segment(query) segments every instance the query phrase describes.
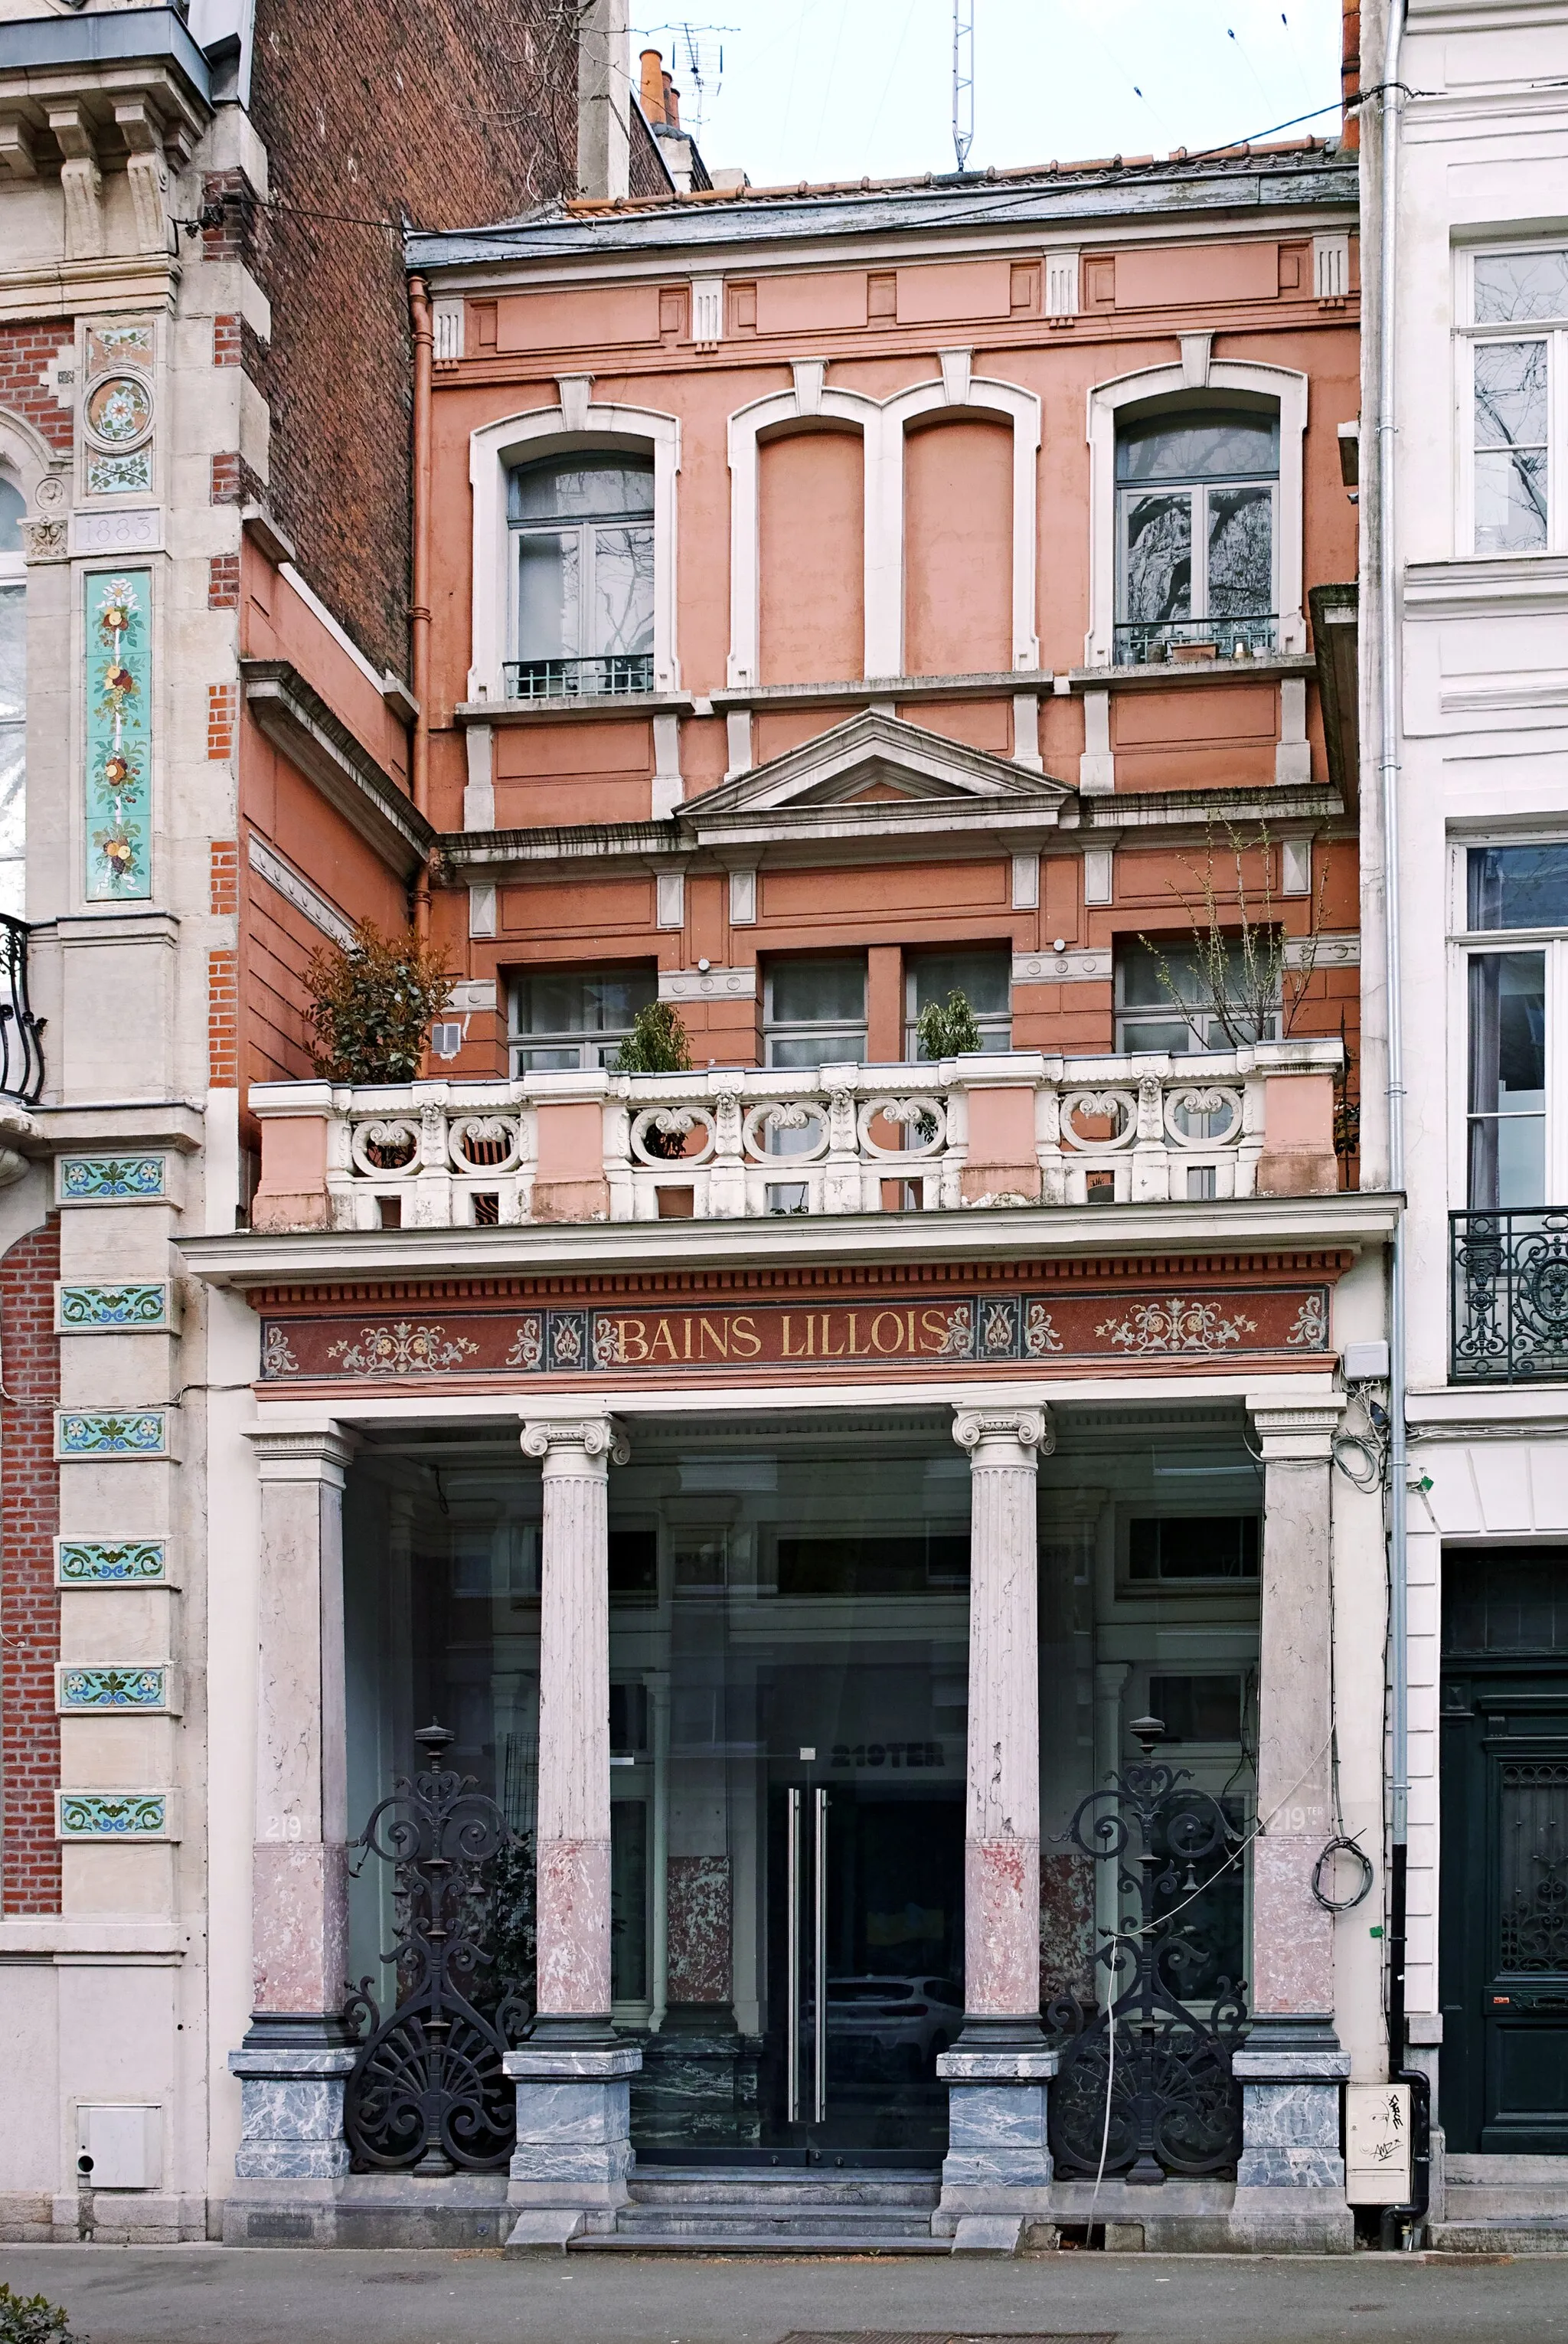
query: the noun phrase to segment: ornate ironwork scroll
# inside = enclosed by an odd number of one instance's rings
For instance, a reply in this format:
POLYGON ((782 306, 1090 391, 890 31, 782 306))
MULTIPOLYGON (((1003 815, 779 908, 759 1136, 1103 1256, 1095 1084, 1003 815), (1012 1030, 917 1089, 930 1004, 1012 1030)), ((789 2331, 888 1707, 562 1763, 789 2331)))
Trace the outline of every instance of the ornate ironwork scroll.
POLYGON ((1231 2073, 1231 2056, 1241 2042, 1247 2015, 1243 1983, 1218 1973, 1215 1956, 1195 1925, 1195 1904, 1207 1884, 1199 1869, 1235 1853, 1241 1839, 1218 1800, 1193 1786, 1191 1774, 1152 1756, 1163 1725, 1148 1717, 1132 1724, 1144 1755, 1081 1802, 1064 1837, 1101 1864, 1114 1865, 1121 1919, 1095 1955, 1109 1981, 1104 2006, 1089 2013, 1071 1996, 1051 2003, 1046 2019, 1061 2049, 1061 2066, 1048 2099, 1050 2147, 1060 2173, 1122 2176, 1130 2182, 1159 2184, 1168 2176, 1211 2175, 1236 2162, 1241 2139, 1241 2092, 1231 2073))
POLYGON ((477 1790, 473 1778, 441 1767, 452 1733, 434 1723, 414 1736, 428 1761, 427 1770, 397 1780, 393 1793, 375 1809, 357 1846, 356 1873, 370 1854, 394 1865, 396 1942, 382 1960, 396 1965, 397 2000, 383 2017, 368 1976, 351 1991, 343 2014, 362 2046, 346 2087, 345 2128, 357 2169, 410 2169, 427 2177, 504 2167, 516 2142, 515 2096, 501 2064, 532 2014, 513 1982, 486 1979, 496 1962, 482 1942, 489 1925, 493 1865, 524 1848, 495 1802, 477 1790))
POLYGON ((1490 1381, 1513 1382, 1568 1377, 1568 1211, 1543 1209, 1456 1212, 1451 1215, 1452 1316, 1451 1379, 1454 1382, 1490 1381))

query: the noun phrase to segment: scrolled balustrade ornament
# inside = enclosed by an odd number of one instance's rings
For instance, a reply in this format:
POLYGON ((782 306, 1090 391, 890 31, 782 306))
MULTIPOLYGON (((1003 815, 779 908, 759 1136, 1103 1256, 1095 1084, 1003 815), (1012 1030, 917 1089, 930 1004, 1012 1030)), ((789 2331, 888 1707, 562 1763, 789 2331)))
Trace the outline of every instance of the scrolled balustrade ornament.
POLYGON ((516 1168, 522 1151, 522 1127, 520 1118, 500 1116, 464 1116, 453 1119, 447 1133, 447 1150, 453 1166, 462 1174, 477 1170, 503 1172, 516 1168))
POLYGON ((412 1120, 381 1118, 357 1123, 352 1128, 351 1155, 355 1167, 369 1177, 393 1177, 412 1173, 417 1167, 419 1149, 419 1126, 412 1120))
POLYGON ((1081 1802, 1063 1837, 1100 1864, 1114 1865, 1120 1918, 1094 1956, 1107 1981, 1106 2000, 1091 2014, 1070 1995, 1051 2002, 1046 2024, 1061 2044, 1061 2063, 1048 2103, 1050 2146, 1060 2174, 1122 2176, 1129 2183, 1160 2184, 1167 2177, 1212 2174, 1235 2163, 1241 2142, 1241 2099, 1231 2063, 1243 2038, 1247 2009, 1243 1982, 1217 1977, 1207 2019, 1181 1998, 1181 1985, 1199 1974, 1211 1956, 1191 1917, 1206 1884, 1196 1870, 1207 1858, 1236 1859, 1241 1842, 1219 1800, 1194 1786, 1191 1773, 1153 1757, 1163 1723, 1143 1717, 1131 1727, 1144 1754, 1081 1802))
POLYGON ((1164 1099, 1163 1119, 1166 1134, 1181 1147, 1231 1146, 1239 1142, 1242 1127, 1242 1102, 1241 1094, 1227 1086, 1174 1088, 1164 1099), (1207 1125, 1221 1113, 1227 1118, 1218 1130, 1190 1131, 1184 1117, 1207 1125))
POLYGON ((361 2046, 345 2093, 345 2131, 356 2167, 375 2171, 409 2169, 427 2177, 498 2169, 508 2162, 516 2140, 515 2094, 501 2065, 532 2015, 515 1981, 499 1980, 493 2013, 478 2006, 495 1959, 482 1942, 489 1928, 490 1874, 497 1859, 524 1848, 495 1802, 477 1791, 474 1779, 441 1764, 453 1734, 434 1723, 414 1736, 428 1763, 424 1771, 398 1779, 392 1793, 375 1808, 356 1847, 355 1874, 371 1854, 394 1866, 395 1945, 381 1959, 396 1966, 397 1999, 383 2017, 368 1976, 350 1992, 343 2015, 361 2046))
POLYGON ((704 1106, 667 1106, 646 1107, 636 1116, 630 1127, 629 1144, 634 1157, 647 1166, 664 1166, 677 1161, 689 1169, 707 1163, 716 1149, 716 1133, 713 1115, 704 1106), (697 1151, 689 1153, 687 1144, 691 1133, 699 1129, 703 1135, 697 1151))
POLYGON ((1062 1097, 1060 1107, 1060 1134, 1063 1144, 1083 1154, 1106 1154, 1128 1147, 1136 1132, 1136 1100, 1131 1091, 1120 1089, 1088 1089, 1070 1092, 1062 1097), (1080 1130, 1077 1119, 1080 1115, 1091 1119, 1109 1122, 1114 1127, 1108 1135, 1090 1135, 1080 1130))
POLYGON ((856 1131, 861 1147, 877 1158, 931 1157, 947 1144, 948 1116, 945 1100, 935 1096, 907 1098, 884 1096, 870 1098, 859 1108, 856 1131), (904 1129, 905 1138, 901 1147, 888 1149, 872 1137, 872 1125, 879 1119, 904 1129))
POLYGON ((829 1151, 829 1138, 827 1110, 813 1100, 759 1103, 745 1115, 742 1137, 746 1153, 752 1161, 773 1163, 785 1157, 792 1165, 816 1161, 829 1151), (799 1148, 775 1148, 769 1144, 772 1134, 802 1131, 815 1126, 815 1137, 799 1148))

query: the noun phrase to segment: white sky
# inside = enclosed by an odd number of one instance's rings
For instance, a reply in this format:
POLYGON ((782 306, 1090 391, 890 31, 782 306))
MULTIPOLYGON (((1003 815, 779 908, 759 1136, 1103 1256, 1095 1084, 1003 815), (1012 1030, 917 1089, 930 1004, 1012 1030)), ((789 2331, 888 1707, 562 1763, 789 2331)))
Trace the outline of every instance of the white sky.
MULTIPOLYGON (((1317 107, 1338 106, 1341 0, 973 0, 975 135, 969 168, 1196 149, 1243 138, 1317 107)), ((680 26, 691 27, 710 87, 702 99, 701 149, 709 166, 742 165, 756 186, 952 170, 952 0, 686 0, 688 15, 637 22, 632 47, 659 45, 682 93, 684 125, 691 126, 696 96, 680 26), (719 46, 723 49, 722 82, 714 94, 719 46)), ((1338 127, 1335 111, 1282 136, 1326 135, 1338 127)))

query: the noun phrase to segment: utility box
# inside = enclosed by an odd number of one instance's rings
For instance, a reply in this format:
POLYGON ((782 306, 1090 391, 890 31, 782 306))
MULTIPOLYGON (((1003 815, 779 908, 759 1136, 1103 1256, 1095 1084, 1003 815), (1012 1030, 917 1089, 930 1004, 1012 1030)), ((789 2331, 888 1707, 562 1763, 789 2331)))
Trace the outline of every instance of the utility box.
POLYGON ((1351 2205, 1396 2205, 1409 2202, 1412 2187, 1411 2086, 1402 2083, 1352 2084, 1345 2086, 1346 2196, 1351 2205))
POLYGON ((162 2107, 152 2104, 82 2104, 76 2110, 78 2153, 92 2157, 92 2171, 88 2178, 92 2189, 156 2189, 162 2181, 162 2107))

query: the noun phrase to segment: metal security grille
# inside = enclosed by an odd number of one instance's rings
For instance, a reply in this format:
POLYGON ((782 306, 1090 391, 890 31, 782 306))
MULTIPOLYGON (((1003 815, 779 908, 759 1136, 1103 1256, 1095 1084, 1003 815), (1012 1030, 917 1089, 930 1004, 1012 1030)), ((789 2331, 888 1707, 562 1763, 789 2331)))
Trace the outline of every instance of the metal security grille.
POLYGON ((1499 1812, 1500 1973, 1559 1973, 1568 1971, 1568 1765, 1533 1763, 1503 1763, 1501 1771, 1499 1812))

